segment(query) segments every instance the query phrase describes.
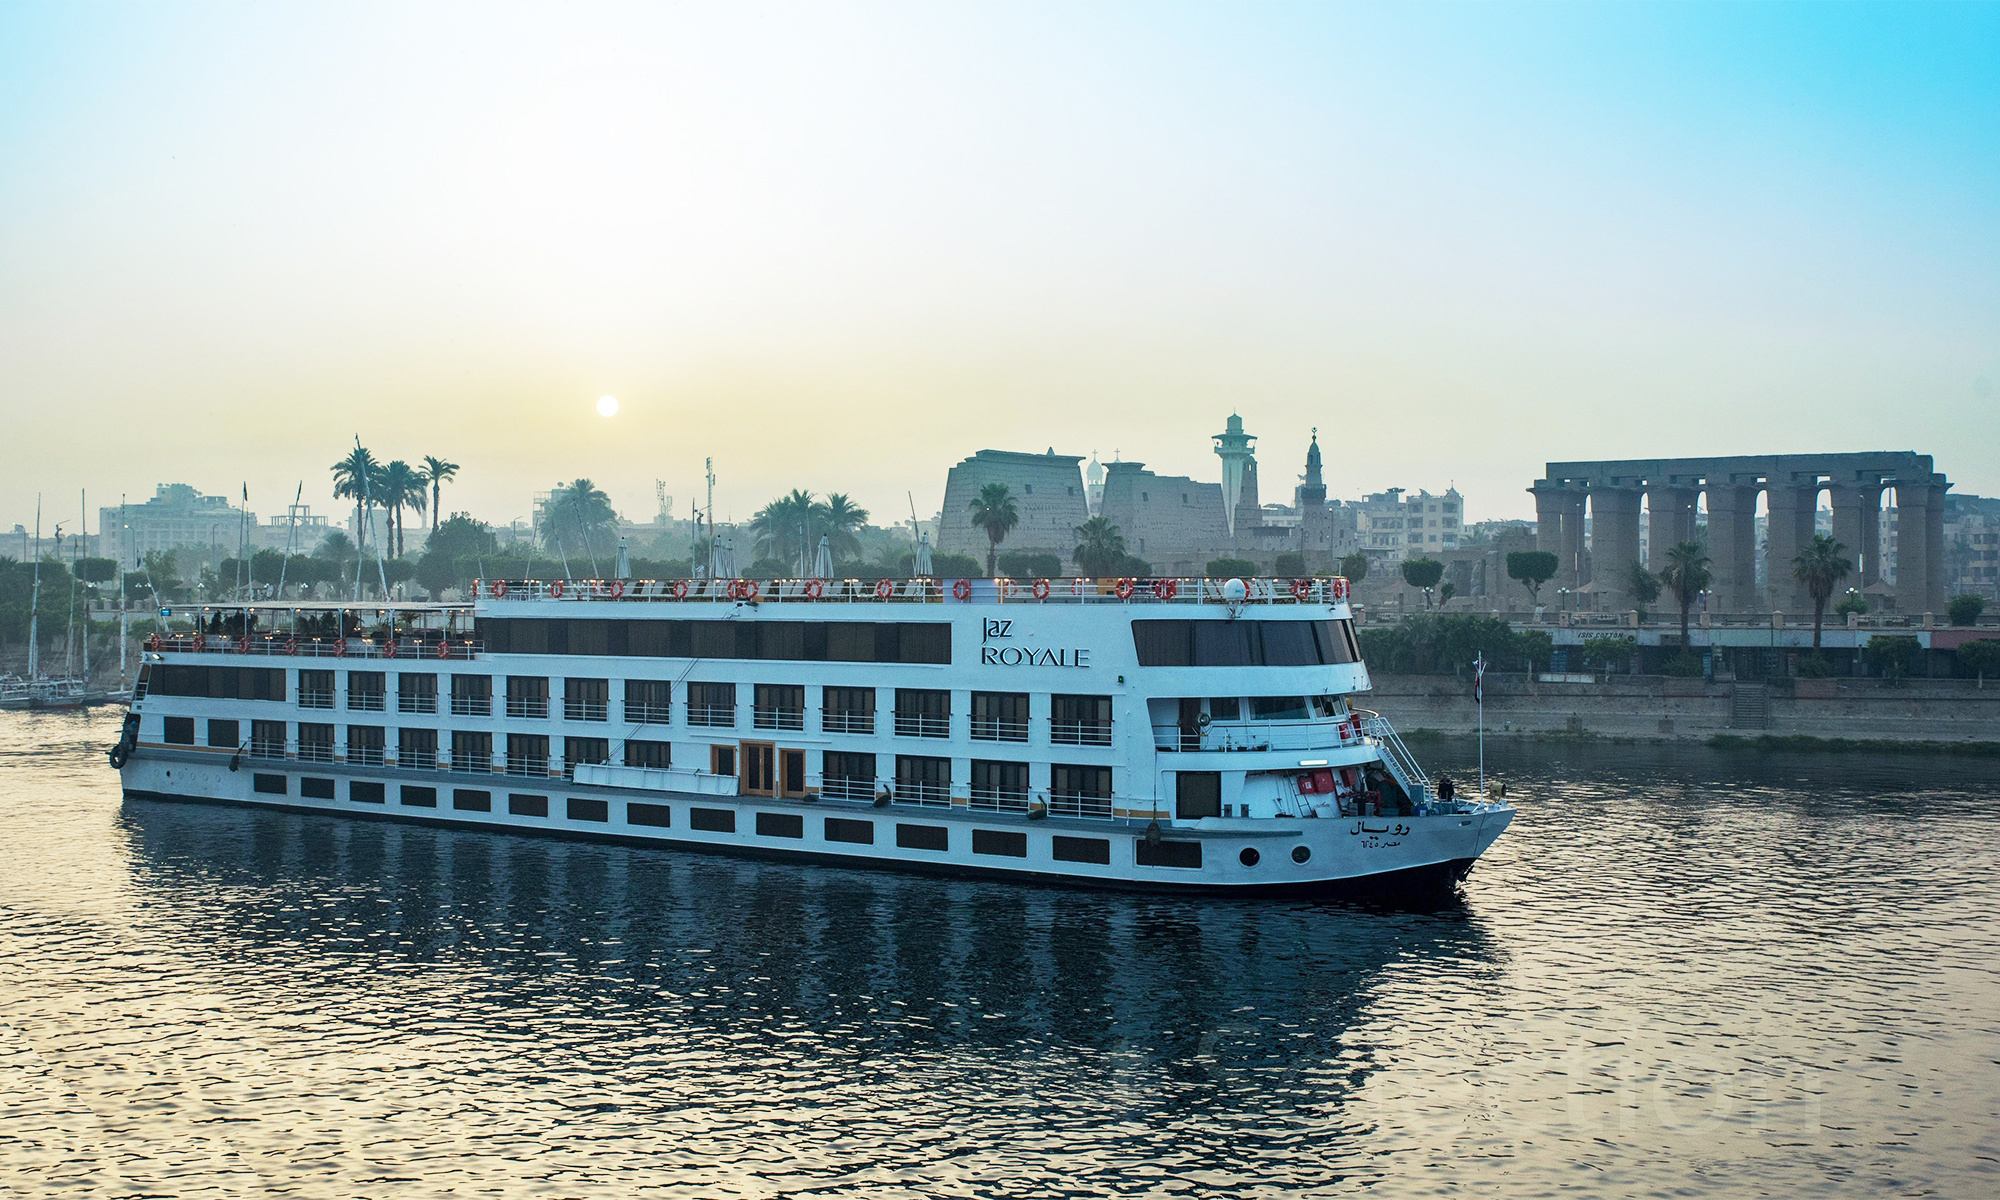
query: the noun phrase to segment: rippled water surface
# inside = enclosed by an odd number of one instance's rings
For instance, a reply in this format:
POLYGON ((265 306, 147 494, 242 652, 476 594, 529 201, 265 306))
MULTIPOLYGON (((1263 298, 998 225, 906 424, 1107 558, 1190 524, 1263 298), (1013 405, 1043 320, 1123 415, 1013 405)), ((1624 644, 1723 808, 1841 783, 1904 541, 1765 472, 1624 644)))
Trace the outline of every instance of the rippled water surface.
MULTIPOLYGON (((0 1186, 20 1195, 565 1196, 1060 1196, 1114 1194, 1863 1196, 2000 1194, 1999 767, 1993 761, 1741 755, 1694 749, 1488 747, 1522 814, 1454 903, 1436 912, 1373 912, 1331 904, 1187 901, 752 863, 652 850, 122 799, 101 755, 118 718, 0 714, 0 1186)), ((1452 742, 1421 751, 1456 774, 1471 748, 1452 742)))

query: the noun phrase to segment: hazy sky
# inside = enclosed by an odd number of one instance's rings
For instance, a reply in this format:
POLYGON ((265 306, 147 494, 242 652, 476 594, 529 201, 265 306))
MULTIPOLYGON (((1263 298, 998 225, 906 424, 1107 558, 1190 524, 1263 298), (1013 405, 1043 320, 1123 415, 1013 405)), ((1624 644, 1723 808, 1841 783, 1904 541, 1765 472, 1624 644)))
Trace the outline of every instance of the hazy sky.
POLYGON ((504 523, 553 482, 587 474, 641 518, 661 477, 685 516, 705 454, 716 458, 719 509, 742 519, 778 489, 848 490, 883 519, 936 510, 948 465, 984 446, 1138 457, 1161 471, 1218 477, 1208 438, 1237 409, 1260 442, 1266 498, 1288 499, 1310 426, 1320 427, 1333 494, 1458 484, 1474 518, 1533 515, 1525 488, 1547 459, 1896 448, 1932 453, 1961 491, 2000 494, 2000 7, 1973 5, 1616 5, 932 4, 907 5, 6 5, 0 8, 0 521, 30 520, 37 490, 62 510, 179 479, 278 512, 303 477, 308 503, 330 507, 327 467, 358 435, 384 457, 441 454, 465 466, 446 503, 504 523), (592 407, 607 392, 624 405, 609 421, 592 407))

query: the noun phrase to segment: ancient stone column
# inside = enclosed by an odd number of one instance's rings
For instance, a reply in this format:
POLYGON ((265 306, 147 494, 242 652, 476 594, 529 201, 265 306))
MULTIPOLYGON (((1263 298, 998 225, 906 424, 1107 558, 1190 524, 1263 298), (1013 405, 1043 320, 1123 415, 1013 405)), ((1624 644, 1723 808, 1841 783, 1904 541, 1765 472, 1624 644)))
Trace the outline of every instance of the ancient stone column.
POLYGON ((1550 484, 1538 483, 1529 490, 1535 499, 1536 511, 1536 550, 1556 555, 1560 561, 1562 551, 1561 536, 1562 502, 1560 489, 1550 484))
POLYGON ((1725 612, 1744 612, 1756 608, 1754 564, 1754 515, 1756 488, 1723 484, 1709 486, 1706 493, 1709 518, 1708 553, 1711 561, 1713 608, 1725 612))
POLYGON ((1944 613, 1947 604, 1949 585, 1944 536, 1945 495, 1948 487, 1941 476, 1933 476, 1936 481, 1928 491, 1925 530, 1925 561, 1929 574, 1926 611, 1944 613))
POLYGON ((1858 589, 1863 589, 1882 580, 1881 491, 1879 486, 1859 488, 1858 540, 1862 555, 1857 559, 1857 582, 1853 585, 1858 589))
POLYGON ((1648 491, 1649 521, 1649 569, 1657 572, 1665 565, 1667 552, 1673 545, 1683 541, 1694 540, 1696 524, 1695 513, 1696 489, 1670 486, 1655 486, 1648 491))
POLYGON ((1630 569, 1638 560, 1639 511, 1642 493, 1638 489, 1599 487, 1590 492, 1593 521, 1592 529, 1593 594, 1600 598, 1599 609, 1614 610, 1628 607, 1630 569))
POLYGON ((1928 528, 1930 521, 1930 485, 1927 479, 1920 482, 1896 481, 1896 541, 1897 557, 1896 596, 1898 609, 1908 615, 1937 610, 1932 605, 1931 568, 1928 556, 1928 528))
POLYGON ((1829 488, 1832 511, 1832 535, 1844 548, 1842 554, 1854 564, 1854 571, 1847 581, 1836 585, 1835 600, 1846 587, 1860 587, 1865 558, 1869 557, 1862 532, 1863 512, 1863 489, 1852 485, 1836 484, 1829 488))
POLYGON ((1794 616, 1810 607, 1803 587, 1793 578, 1793 559, 1813 537, 1817 490, 1816 485, 1774 484, 1767 488, 1767 542, 1765 607, 1794 616))

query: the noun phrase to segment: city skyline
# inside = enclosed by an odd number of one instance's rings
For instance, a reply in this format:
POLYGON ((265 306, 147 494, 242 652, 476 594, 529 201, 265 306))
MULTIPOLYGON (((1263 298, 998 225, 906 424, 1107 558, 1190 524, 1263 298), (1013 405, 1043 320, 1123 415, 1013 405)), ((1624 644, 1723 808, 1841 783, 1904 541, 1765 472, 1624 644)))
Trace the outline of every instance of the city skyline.
POLYGON ((535 10, 377 7, 181 8, 19 6, 0 14, 0 204, 0 385, 17 449, 0 491, 9 524, 89 489, 93 507, 177 479, 278 512, 303 478, 307 504, 338 516, 326 470, 356 436, 385 458, 443 454, 466 466, 446 502, 505 522, 554 481, 590 476, 629 514, 644 513, 659 477, 685 515, 707 456, 717 459, 719 513, 738 520, 789 487, 848 491, 886 523, 940 495, 949 464, 983 447, 1126 456, 1164 473, 1219 478, 1209 438, 1235 410, 1258 437, 1268 493, 1287 492, 1318 425, 1334 496, 1456 484, 1473 520, 1533 517, 1527 483, 1546 460, 1952 447, 1939 463, 1966 493, 1999 493, 2000 275, 2000 87, 1983 68, 2000 40, 1993 7, 1169 7, 586 9, 548 20, 535 10))

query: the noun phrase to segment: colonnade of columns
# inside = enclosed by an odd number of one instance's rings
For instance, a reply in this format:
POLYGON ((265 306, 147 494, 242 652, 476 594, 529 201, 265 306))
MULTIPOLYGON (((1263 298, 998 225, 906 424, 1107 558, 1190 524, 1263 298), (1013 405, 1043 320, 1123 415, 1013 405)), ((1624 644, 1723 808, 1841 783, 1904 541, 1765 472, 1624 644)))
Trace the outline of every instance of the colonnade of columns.
POLYGON ((1883 494, 1893 489, 1896 509, 1896 607, 1904 612, 1942 611, 1945 599, 1943 519, 1947 480, 1929 470, 1929 458, 1920 458, 1920 470, 1902 470, 1893 475, 1851 473, 1847 481, 1823 480, 1819 471, 1676 475, 1671 462, 1645 465, 1670 468, 1650 476, 1598 479, 1556 476, 1556 468, 1578 464, 1551 464, 1551 476, 1530 488, 1537 506, 1537 548, 1557 556, 1556 588, 1586 591, 1593 599, 1583 607, 1630 608, 1630 571, 1638 559, 1642 498, 1647 511, 1650 546, 1646 569, 1657 572, 1665 566, 1672 545, 1697 539, 1697 500, 1705 494, 1712 608, 1724 612, 1809 611, 1812 602, 1793 576, 1793 559, 1813 538, 1820 491, 1830 492, 1833 534, 1855 571, 1841 586, 1865 589, 1882 581, 1881 522, 1883 494), (1755 517, 1759 492, 1766 496, 1765 585, 1757 586, 1755 517))

